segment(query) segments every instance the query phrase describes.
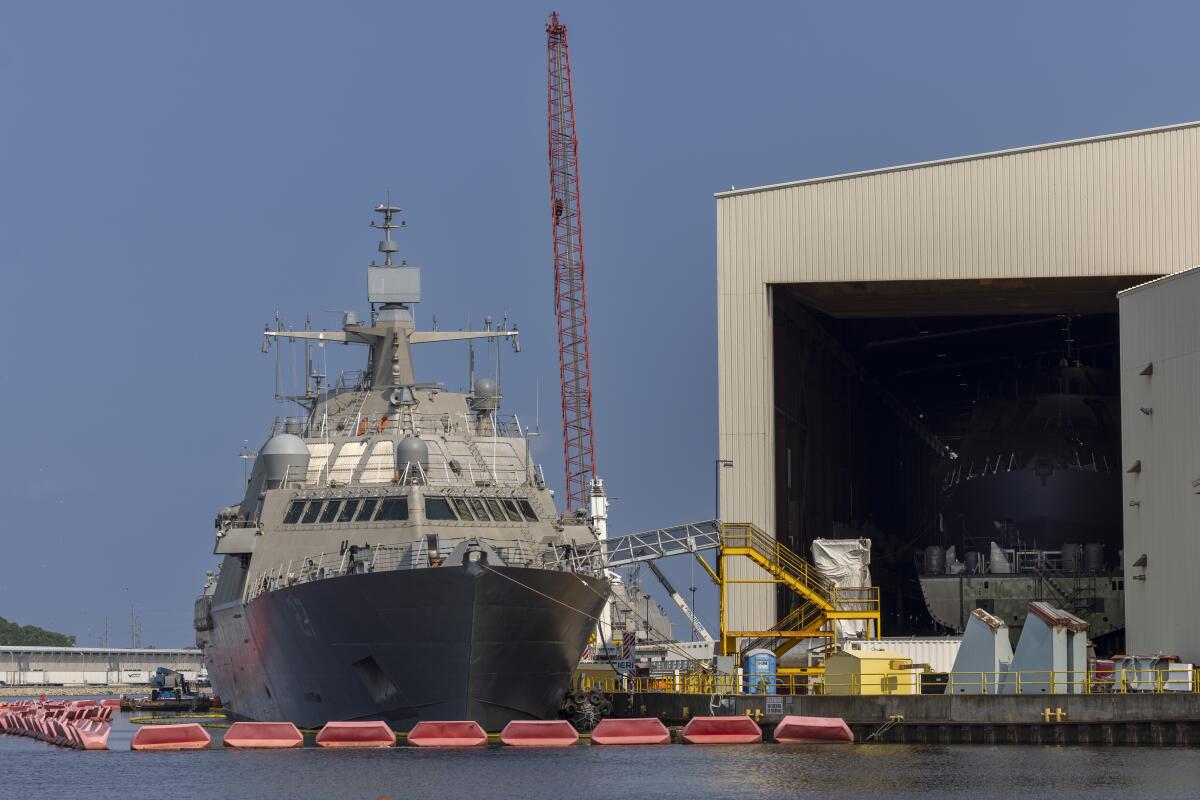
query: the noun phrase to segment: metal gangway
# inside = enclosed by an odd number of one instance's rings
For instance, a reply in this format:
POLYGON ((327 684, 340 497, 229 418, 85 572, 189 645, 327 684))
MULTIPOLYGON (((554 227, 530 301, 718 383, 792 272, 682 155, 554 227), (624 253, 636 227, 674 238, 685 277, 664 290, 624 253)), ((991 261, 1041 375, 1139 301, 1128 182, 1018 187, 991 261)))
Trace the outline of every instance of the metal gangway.
POLYGON ((547 563, 547 567, 598 574, 606 570, 674 555, 691 554, 720 549, 722 530, 720 520, 710 519, 613 537, 580 547, 560 550, 556 561, 547 563))

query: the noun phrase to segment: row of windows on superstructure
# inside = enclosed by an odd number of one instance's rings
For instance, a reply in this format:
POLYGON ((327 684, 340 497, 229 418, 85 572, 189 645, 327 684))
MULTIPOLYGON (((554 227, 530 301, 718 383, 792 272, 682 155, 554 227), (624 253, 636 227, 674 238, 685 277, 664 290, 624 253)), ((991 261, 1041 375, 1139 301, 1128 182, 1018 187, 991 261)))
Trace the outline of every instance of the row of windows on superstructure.
MULTIPOLYGON (((292 501, 283 519, 283 524, 355 523, 406 520, 409 516, 408 497, 369 497, 365 498, 296 499, 292 501)), ((426 496, 425 501, 425 517, 430 521, 536 522, 537 516, 530 502, 522 498, 440 497, 426 496)))

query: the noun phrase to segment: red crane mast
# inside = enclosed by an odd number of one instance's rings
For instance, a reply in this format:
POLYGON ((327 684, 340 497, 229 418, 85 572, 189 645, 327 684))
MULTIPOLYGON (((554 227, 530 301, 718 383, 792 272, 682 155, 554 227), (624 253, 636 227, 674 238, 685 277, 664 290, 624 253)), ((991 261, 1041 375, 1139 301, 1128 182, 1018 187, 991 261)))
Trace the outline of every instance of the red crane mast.
POLYGON ((557 13, 552 13, 546 27, 548 48, 548 118, 550 177, 556 313, 558 331, 567 511, 588 507, 595 467, 591 382, 579 176, 578 148, 566 27, 559 20, 557 13))

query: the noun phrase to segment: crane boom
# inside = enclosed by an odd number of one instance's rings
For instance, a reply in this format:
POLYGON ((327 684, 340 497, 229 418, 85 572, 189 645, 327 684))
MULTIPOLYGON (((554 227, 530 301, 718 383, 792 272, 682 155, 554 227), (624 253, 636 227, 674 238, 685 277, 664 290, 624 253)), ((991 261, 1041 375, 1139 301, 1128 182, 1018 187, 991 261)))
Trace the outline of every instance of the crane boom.
POLYGON ((672 599, 691 623, 696 631, 705 642, 713 642, 714 640, 697 616, 688 605, 663 573, 652 560, 644 562, 667 591, 672 599))
POLYGON ((552 233, 553 237, 556 315, 558 330, 567 511, 588 506, 595 470, 588 324, 580 196, 578 148, 566 27, 559 20, 557 13, 552 13, 546 27, 548 50, 548 122, 552 233))

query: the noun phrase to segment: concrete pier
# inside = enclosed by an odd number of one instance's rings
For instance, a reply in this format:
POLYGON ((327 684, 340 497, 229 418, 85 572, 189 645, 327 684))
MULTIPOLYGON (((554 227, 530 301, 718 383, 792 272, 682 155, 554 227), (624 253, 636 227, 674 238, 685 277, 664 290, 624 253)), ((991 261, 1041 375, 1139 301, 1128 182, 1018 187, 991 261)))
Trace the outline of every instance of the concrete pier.
POLYGON ((610 694, 616 716, 656 717, 671 725, 685 724, 690 717, 714 714, 749 714, 769 732, 785 715, 841 717, 851 726, 857 742, 1093 744, 1143 745, 1200 745, 1200 695, 1191 693, 1047 695, 772 696, 768 695, 610 694))

